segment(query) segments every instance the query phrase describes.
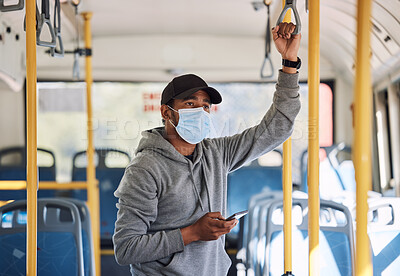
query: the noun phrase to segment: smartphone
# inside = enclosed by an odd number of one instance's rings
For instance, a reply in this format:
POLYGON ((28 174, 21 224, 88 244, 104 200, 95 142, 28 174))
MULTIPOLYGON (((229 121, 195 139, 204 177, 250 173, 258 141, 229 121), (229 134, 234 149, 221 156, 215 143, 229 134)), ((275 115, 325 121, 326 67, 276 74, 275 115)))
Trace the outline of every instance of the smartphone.
POLYGON ((248 213, 248 210, 244 210, 246 211, 243 211, 235 213, 226 219, 226 221, 229 221, 235 219, 239 219, 244 216, 248 213))

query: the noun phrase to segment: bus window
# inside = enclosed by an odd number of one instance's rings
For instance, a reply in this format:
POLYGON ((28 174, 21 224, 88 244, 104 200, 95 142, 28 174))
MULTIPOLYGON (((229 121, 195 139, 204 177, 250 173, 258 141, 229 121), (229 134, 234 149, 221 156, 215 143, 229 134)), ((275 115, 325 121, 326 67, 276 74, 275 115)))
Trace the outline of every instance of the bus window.
MULTIPOLYGON (((94 82, 92 92, 94 140, 96 148, 112 148, 121 150, 133 156, 140 140, 142 131, 162 125, 160 113, 160 93, 166 84, 159 82, 131 83, 107 82, 94 82)), ((38 141, 39 146, 50 149, 55 153, 57 161, 57 180, 61 182, 71 181, 72 157, 76 152, 85 150, 87 145, 86 128, 85 84, 79 83, 53 82, 54 83, 39 82, 38 141)), ((222 103, 212 107, 215 137, 233 135, 257 124, 263 116, 272 102, 275 83, 211 83, 211 85, 221 92, 223 99, 222 103)), ((301 180, 300 158, 308 143, 308 88, 306 83, 300 83, 300 91, 302 108, 296 120, 295 128, 292 135, 293 145, 293 182, 299 184, 301 180)), ((320 88, 321 114, 321 146, 331 145, 333 140, 332 98, 332 92, 329 86, 322 83, 320 88)))

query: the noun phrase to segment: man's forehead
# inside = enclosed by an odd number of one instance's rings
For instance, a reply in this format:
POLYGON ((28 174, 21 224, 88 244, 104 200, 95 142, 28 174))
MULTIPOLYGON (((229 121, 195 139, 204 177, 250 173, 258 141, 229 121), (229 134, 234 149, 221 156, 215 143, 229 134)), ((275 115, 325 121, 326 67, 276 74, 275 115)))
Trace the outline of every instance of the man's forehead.
POLYGON ((200 90, 183 99, 184 101, 187 100, 193 99, 194 100, 201 100, 210 103, 210 97, 207 92, 203 91, 204 90, 200 90))

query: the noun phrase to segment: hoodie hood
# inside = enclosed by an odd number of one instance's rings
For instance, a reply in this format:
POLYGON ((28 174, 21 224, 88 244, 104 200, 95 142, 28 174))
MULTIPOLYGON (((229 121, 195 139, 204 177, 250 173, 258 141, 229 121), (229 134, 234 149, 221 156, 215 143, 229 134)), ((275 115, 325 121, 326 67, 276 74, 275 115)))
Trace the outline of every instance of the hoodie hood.
MULTIPOLYGON (((153 129, 147 130, 142 132, 142 138, 139 143, 138 147, 135 153, 136 155, 140 153, 153 153, 159 154, 169 159, 177 161, 186 164, 191 161, 189 160, 175 149, 174 146, 164 137, 166 136, 164 127, 159 127, 153 129)), ((202 142, 196 145, 194 153, 193 160, 193 164, 197 164, 200 160, 202 155, 203 149, 202 142)))

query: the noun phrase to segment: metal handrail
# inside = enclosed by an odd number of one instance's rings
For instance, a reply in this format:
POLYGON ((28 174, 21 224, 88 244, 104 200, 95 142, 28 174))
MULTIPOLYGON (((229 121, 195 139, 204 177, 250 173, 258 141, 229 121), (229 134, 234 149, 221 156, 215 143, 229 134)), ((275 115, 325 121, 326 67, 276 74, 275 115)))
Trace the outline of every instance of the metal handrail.
POLYGON ((300 17, 297 10, 296 5, 297 0, 286 0, 285 5, 277 21, 276 25, 278 25, 283 22, 284 18, 285 15, 288 9, 290 9, 293 11, 296 23, 296 25, 295 29, 293 33, 295 35, 301 33, 301 22, 300 17))
POLYGON ((16 4, 12 5, 4 5, 4 0, 0 0, 0 11, 3 12, 9 12, 13 11, 22 10, 24 7, 24 0, 18 0, 20 1, 16 4))
POLYGON ((54 23, 53 21, 55 35, 56 35, 58 43, 60 48, 54 47, 51 48, 50 51, 51 56, 54 57, 60 58, 64 57, 64 48, 61 35, 61 19, 60 12, 61 8, 60 4, 60 0, 55 0, 54 13, 54 23))
POLYGON ((270 1, 268 4, 265 0, 264 3, 267 9, 267 25, 266 30, 265 49, 265 56, 261 69, 260 74, 261 78, 265 79, 266 78, 271 78, 274 74, 274 69, 272 61, 270 56, 271 50, 271 38, 270 31, 271 33, 270 26, 270 8, 269 10, 270 1), (270 74, 264 75, 264 70, 267 63, 269 64, 270 72, 269 70, 270 74))
POLYGON ((42 4, 41 8, 42 12, 40 15, 38 8, 36 6, 37 22, 37 27, 36 36, 37 44, 38 46, 51 47, 53 48, 57 46, 56 45, 57 40, 55 32, 50 20, 50 9, 49 0, 42 0, 42 4), (45 24, 48 26, 51 38, 51 41, 42 41, 40 38, 41 35, 45 24))

